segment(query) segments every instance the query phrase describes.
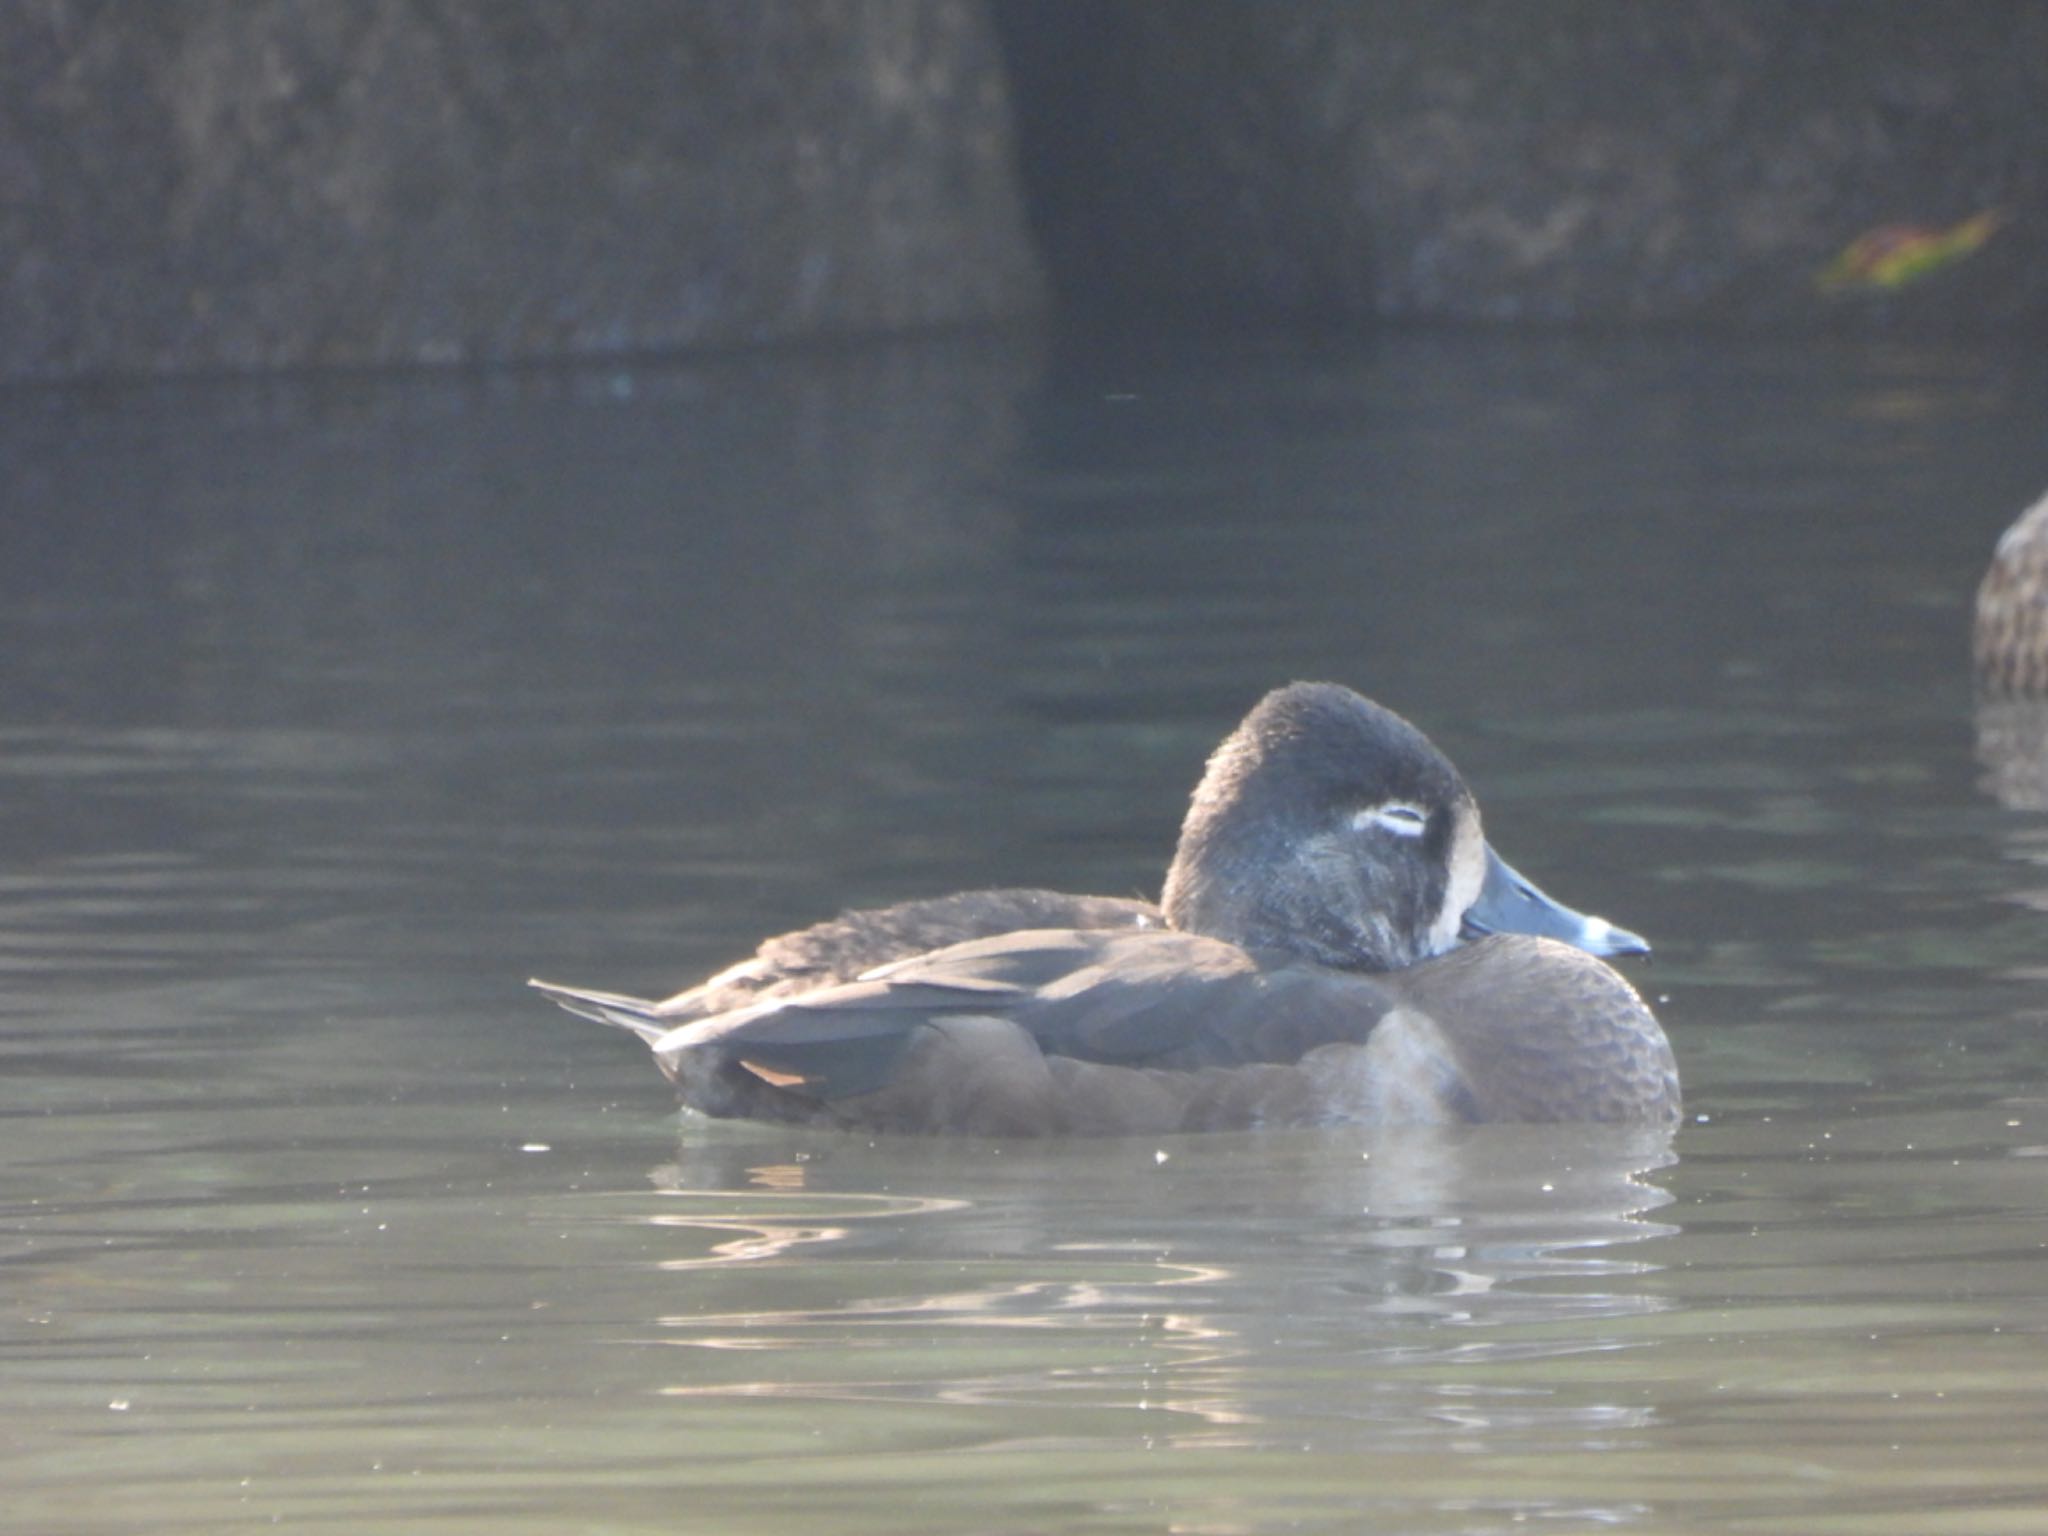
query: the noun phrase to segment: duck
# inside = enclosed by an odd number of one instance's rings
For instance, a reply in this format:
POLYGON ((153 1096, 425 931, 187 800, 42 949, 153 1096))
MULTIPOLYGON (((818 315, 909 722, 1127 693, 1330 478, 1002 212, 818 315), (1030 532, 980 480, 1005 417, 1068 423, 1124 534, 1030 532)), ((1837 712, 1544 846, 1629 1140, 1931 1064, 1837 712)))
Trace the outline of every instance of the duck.
POLYGON ((1673 1052, 1653 1012, 1607 958, 1649 953, 1640 935, 1560 903, 1510 866, 1486 841, 1477 801, 1447 757, 1407 719, 1339 683, 1297 682, 1270 691, 1212 753, 1192 795, 1159 902, 1018 888, 978 890, 853 912, 765 941, 751 957, 664 1001, 531 981, 561 1008, 637 1035, 688 1109, 703 1115, 882 1132, 999 1137, 1155 1134, 1328 1126, 1522 1122, 1675 1124, 1682 1102, 1673 1052))
POLYGON ((1976 594, 1972 642, 1974 668, 1980 696, 1996 699, 2036 699, 2048 697, 2048 494, 2026 509, 2002 534, 1976 594))

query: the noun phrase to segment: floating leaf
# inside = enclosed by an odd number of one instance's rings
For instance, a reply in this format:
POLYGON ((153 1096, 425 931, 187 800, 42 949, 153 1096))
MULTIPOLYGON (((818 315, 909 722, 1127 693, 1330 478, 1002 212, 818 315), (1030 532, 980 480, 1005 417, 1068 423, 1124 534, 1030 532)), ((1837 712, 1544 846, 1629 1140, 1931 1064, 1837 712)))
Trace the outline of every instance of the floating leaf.
POLYGON ((1816 276, 1817 286, 1824 292, 1896 290, 1971 254, 1983 246, 2006 219, 2003 210, 1987 209, 1944 230, 1905 224, 1878 226, 1858 236, 1816 276))

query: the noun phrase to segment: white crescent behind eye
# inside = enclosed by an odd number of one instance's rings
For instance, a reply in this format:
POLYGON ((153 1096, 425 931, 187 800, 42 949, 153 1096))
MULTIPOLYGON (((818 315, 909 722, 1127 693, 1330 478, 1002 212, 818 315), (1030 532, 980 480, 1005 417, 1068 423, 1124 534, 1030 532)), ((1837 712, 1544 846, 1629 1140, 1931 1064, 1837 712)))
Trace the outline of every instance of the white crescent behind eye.
POLYGON ((1352 826, 1358 830, 1375 827, 1397 836, 1411 838, 1420 837, 1427 827, 1428 819, 1426 812, 1410 802, 1390 801, 1355 812, 1352 818, 1352 826))

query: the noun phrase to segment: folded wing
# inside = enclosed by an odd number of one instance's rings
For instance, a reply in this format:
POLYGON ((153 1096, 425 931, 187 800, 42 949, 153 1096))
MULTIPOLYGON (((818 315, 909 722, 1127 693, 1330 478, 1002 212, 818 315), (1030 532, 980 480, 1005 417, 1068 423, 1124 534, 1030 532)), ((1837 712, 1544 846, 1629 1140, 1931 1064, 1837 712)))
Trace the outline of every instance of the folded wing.
POLYGON ((686 1024, 649 1041, 671 1069, 690 1053, 711 1053, 775 1085, 827 1101, 876 1091, 893 1080, 904 1048, 923 1026, 950 1019, 996 1018, 1026 1031, 1043 1055, 1103 1064, 1186 1070, 1253 1063, 1291 1063, 1321 1044, 1362 1042, 1395 1000, 1369 978, 1271 962, 1229 944, 1167 930, 1034 930, 977 940, 883 967, 857 980, 686 1024))

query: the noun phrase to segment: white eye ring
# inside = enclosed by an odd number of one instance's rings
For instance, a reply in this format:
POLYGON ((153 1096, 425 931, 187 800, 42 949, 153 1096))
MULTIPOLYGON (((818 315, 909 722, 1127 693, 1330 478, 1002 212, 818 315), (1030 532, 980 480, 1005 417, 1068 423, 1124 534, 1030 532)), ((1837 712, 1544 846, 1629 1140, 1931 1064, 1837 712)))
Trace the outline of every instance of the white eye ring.
POLYGON ((1351 826, 1358 830, 1375 827, 1400 837, 1416 838, 1422 835, 1428 824, 1427 813, 1413 803, 1392 801, 1354 813, 1351 826))

